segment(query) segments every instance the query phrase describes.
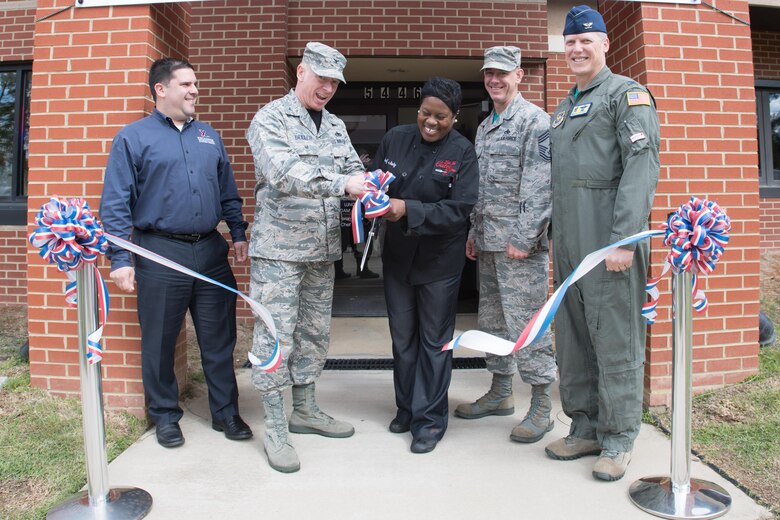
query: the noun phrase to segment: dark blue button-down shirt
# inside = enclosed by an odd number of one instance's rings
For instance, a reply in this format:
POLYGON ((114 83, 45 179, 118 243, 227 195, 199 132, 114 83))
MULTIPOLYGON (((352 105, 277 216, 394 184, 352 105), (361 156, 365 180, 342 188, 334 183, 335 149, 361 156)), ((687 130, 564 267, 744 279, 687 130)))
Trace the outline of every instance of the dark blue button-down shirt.
MULTIPOLYGON (((224 219, 230 230, 233 242, 246 241, 245 230, 247 226, 241 211, 243 201, 238 194, 232 169, 223 142, 215 130, 208 124, 194 120, 187 122, 180 131, 167 116, 155 109, 152 114, 123 128, 114 139, 107 164, 99 216, 106 231, 127 240, 134 229, 151 230, 182 234, 211 232, 224 219)), ((132 265, 130 255, 127 251, 112 247, 109 253, 113 269, 132 265)))

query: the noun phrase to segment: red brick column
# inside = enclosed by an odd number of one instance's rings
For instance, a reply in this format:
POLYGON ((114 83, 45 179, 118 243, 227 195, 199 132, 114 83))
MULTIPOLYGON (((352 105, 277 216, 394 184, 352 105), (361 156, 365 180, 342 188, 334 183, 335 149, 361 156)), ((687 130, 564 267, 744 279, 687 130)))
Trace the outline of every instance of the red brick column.
MULTIPOLYGON (((706 277, 704 285, 710 304, 707 313, 694 315, 694 390, 699 391, 738 381, 756 372, 758 364, 759 258, 759 215, 755 103, 750 27, 704 5, 644 4, 609 0, 601 5, 612 43, 607 64, 617 73, 625 74, 648 86, 656 98, 661 126, 661 174, 651 219, 653 228, 664 221, 667 214, 692 195, 705 196, 719 203, 730 216, 732 223, 731 239, 724 256, 713 275, 706 277)), ((662 293, 657 324, 651 327, 647 355, 645 400, 648 405, 665 405, 670 403, 671 361, 670 283, 664 281, 659 287, 662 293)), ((743 20, 748 20, 748 2, 739 0, 714 4, 743 20)), ((653 243, 652 266, 654 274, 658 272, 667 251, 656 238, 653 243)))
MULTIPOLYGON (((187 55, 189 18, 185 4, 158 4, 151 6, 70 9, 36 24, 32 94, 28 200, 29 222, 50 196, 84 197, 93 210, 98 209, 106 160, 112 138, 122 126, 145 116, 153 108, 147 81, 149 65, 161 54, 183 56, 187 55)), ((73 394, 79 392, 79 377, 76 311, 64 304, 65 276, 43 262, 34 249, 28 248, 27 269, 31 384, 57 394, 73 394)), ((140 348, 135 296, 120 294, 109 280, 111 315, 104 333, 103 389, 105 406, 122 408, 143 415, 144 402, 140 368, 140 348)), ((36 18, 40 18, 74 2, 68 0, 39 0, 36 18)), ((101 261, 101 272, 108 279, 108 261, 101 261)))

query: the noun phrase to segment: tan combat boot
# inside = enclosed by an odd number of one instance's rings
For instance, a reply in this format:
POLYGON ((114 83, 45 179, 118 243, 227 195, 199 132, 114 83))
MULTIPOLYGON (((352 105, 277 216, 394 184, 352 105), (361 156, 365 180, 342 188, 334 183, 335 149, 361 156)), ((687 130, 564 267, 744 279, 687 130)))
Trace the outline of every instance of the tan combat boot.
POLYGON ((514 414, 514 405, 512 393, 512 375, 505 375, 494 373, 491 386, 487 393, 472 403, 463 403, 457 406, 454 413, 455 416, 466 419, 476 419, 492 415, 504 416, 514 414))
POLYGON ((546 454, 552 459, 568 461, 591 455, 597 455, 601 453, 601 448, 598 440, 584 439, 570 435, 564 438, 559 439, 547 445, 545 449, 546 454))
POLYGON ((551 408, 552 408, 550 395, 551 383, 540 385, 533 385, 531 403, 530 407, 523 421, 514 428, 510 435, 510 439, 517 442, 526 443, 533 443, 539 441, 545 434, 553 429, 554 425, 550 418, 551 408))
POLYGON ((297 472, 300 468, 300 463, 296 451, 289 442, 287 431, 288 427, 281 392, 276 391, 262 396, 263 404, 265 411, 265 427, 264 448, 269 464, 273 469, 285 473, 297 472))
POLYGON ((631 458, 631 452, 624 452, 606 449, 601 451, 600 455, 595 464, 592 474, 595 478, 606 481, 615 481, 621 479, 624 475, 631 458))
POLYGON ((304 434, 315 434, 335 438, 345 438, 354 435, 354 427, 346 422, 337 420, 326 414, 320 410, 315 400, 315 383, 304 385, 293 385, 292 392, 294 409, 289 420, 289 432, 304 434))

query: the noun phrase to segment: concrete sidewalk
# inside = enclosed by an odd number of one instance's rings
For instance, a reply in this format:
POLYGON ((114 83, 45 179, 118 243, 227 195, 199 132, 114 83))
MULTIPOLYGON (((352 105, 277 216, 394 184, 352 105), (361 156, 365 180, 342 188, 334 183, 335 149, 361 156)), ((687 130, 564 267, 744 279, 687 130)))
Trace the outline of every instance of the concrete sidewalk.
MULTIPOLYGON (((354 424, 357 433, 349 439, 330 439, 314 435, 290 435, 303 465, 298 473, 281 474, 268 467, 262 447, 263 414, 258 393, 252 388, 249 369, 238 370, 241 414, 254 430, 254 439, 237 443, 212 430, 205 395, 190 401, 181 425, 186 439, 184 446, 170 450, 157 445, 153 428, 109 465, 111 487, 134 486, 147 490, 154 500, 149 519, 278 518, 335 519, 497 519, 506 518, 541 519, 655 519, 632 504, 627 494, 630 484, 642 477, 670 474, 670 441, 654 427, 643 425, 626 477, 614 483, 598 482, 590 475, 595 456, 568 462, 550 460, 544 453, 545 444, 568 433, 567 418, 561 413, 557 387, 553 397, 556 428, 537 444, 525 445, 509 441, 509 430, 523 418, 530 398, 530 387, 515 380, 516 415, 507 417, 491 417, 470 421, 451 417, 446 435, 433 452, 419 455, 409 452, 410 434, 393 435, 386 429, 395 412, 391 371, 325 371, 317 384, 318 402, 325 412, 354 424)), ((695 460, 692 465, 692 477, 713 481, 728 490, 733 502, 726 519, 771 519, 770 513, 705 465, 695 460)), ((472 400, 486 391, 491 377, 485 370, 455 370, 449 395, 451 411, 459 403, 472 400)))

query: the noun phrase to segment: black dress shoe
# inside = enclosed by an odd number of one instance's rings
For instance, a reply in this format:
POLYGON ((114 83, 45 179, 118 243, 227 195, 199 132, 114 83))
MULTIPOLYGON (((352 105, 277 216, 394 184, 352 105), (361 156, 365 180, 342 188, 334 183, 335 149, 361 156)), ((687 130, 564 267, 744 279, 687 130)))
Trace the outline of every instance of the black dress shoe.
POLYGON ((389 431, 392 433, 399 434, 404 433, 410 431, 410 424, 402 421, 397 417, 391 421, 389 427, 389 431))
POLYGON ((434 439, 414 439, 411 445, 411 451, 414 453, 427 453, 433 451, 437 444, 438 440, 434 439))
POLYGON ((184 438, 178 423, 169 423, 156 426, 156 435, 158 443, 162 446, 168 448, 172 448, 180 446, 184 443, 184 438))
POLYGON ((366 267, 361 271, 359 271, 359 277, 362 279, 375 279, 379 278, 380 275, 372 271, 366 267))
POLYGON ((221 420, 213 419, 212 424, 212 428, 217 431, 224 432, 226 438, 232 440, 246 440, 251 438, 253 434, 250 428, 242 419, 239 415, 233 415, 221 420))

